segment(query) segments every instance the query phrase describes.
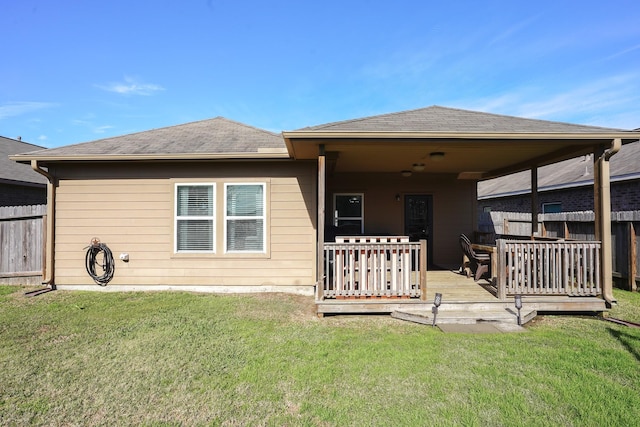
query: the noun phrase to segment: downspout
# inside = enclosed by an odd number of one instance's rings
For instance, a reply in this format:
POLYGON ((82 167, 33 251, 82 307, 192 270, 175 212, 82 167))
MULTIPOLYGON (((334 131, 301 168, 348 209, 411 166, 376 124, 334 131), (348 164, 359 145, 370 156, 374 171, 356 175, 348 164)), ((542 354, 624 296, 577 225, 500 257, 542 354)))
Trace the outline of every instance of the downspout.
POLYGON ((622 142, 620 138, 616 138, 612 140, 611 147, 604 152, 604 157, 606 161, 609 161, 611 157, 617 153, 621 148, 622 142))
POLYGON ((599 212, 599 227, 596 227, 597 236, 601 241, 601 273, 603 298, 607 303, 609 307, 616 303, 613 293, 612 241, 611 230, 611 211, 610 188, 610 176, 609 161, 620 149, 622 144, 621 139, 617 138, 612 140, 610 147, 602 152, 601 156, 596 160, 598 171, 598 202, 599 206, 595 206, 599 212))
POLYGON ((56 290, 54 279, 54 252, 55 220, 55 212, 56 178, 50 173, 39 166, 37 160, 31 160, 31 166, 34 171, 46 177, 48 181, 47 186, 47 210, 46 235, 45 261, 43 267, 43 280, 42 284, 50 286, 52 290, 56 290))

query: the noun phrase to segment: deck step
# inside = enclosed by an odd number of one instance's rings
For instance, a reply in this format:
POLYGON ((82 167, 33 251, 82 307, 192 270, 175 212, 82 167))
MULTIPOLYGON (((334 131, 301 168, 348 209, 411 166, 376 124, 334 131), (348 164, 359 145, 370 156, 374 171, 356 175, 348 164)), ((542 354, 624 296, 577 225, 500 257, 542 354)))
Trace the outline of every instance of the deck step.
MULTIPOLYGON (((517 310, 510 308, 504 308, 502 309, 480 310, 440 310, 437 315, 436 320, 436 324, 471 324, 492 322, 504 324, 510 324, 517 325, 517 310)), ((433 315, 431 310, 399 309, 392 312, 391 316, 395 318, 422 324, 433 325, 433 315)), ((535 318, 537 314, 536 310, 523 308, 521 311, 521 322, 523 325, 535 318)))

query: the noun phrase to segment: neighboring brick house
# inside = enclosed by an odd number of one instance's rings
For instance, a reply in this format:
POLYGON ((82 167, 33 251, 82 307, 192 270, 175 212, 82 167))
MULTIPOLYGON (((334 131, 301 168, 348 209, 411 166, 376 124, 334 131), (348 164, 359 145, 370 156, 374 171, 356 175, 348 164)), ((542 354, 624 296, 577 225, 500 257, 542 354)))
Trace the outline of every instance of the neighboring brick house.
MULTIPOLYGON (((538 173, 538 212, 543 213, 594 211, 593 188, 593 156, 588 155, 539 168, 538 173)), ((610 169, 611 182, 610 187, 612 212, 629 211, 640 211, 640 141, 622 146, 619 152, 611 158, 610 169)), ((480 212, 497 211, 531 213, 531 194, 530 171, 526 171, 478 183, 478 208, 480 212)))
POLYGON ((31 151, 41 150, 43 147, 27 143, 17 140, 0 136, 0 206, 13 206, 46 204, 47 192, 46 185, 47 181, 45 177, 35 172, 29 165, 21 164, 9 160, 8 156, 31 151))

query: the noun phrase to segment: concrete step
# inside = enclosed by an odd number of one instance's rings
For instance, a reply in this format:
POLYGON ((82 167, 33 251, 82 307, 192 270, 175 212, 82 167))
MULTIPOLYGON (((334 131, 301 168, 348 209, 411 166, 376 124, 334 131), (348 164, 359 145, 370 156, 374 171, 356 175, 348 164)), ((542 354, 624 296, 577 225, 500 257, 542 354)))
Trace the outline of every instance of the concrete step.
MULTIPOLYGON (((436 319, 436 324, 472 324, 493 322, 497 323, 517 325, 517 311, 513 308, 491 308, 493 309, 475 310, 468 309, 462 310, 455 310, 451 309, 439 310, 436 319)), ((399 309, 392 312, 391 316, 395 318, 422 324, 433 325, 433 313, 429 310, 417 310, 409 309, 399 309)), ((521 324, 523 325, 535 318, 537 314, 536 310, 523 308, 521 311, 521 324)))

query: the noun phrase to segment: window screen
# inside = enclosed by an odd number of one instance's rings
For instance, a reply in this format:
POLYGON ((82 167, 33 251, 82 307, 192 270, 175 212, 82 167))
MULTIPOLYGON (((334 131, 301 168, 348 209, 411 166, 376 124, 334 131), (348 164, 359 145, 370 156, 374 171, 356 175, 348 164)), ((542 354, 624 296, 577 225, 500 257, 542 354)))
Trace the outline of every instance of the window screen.
POLYGON ((186 185, 178 184, 176 188, 176 217, 175 232, 176 252, 213 252, 215 237, 215 201, 215 185, 190 184, 186 185))
POLYGON ((227 252, 265 252, 265 184, 226 184, 226 248, 227 252))

